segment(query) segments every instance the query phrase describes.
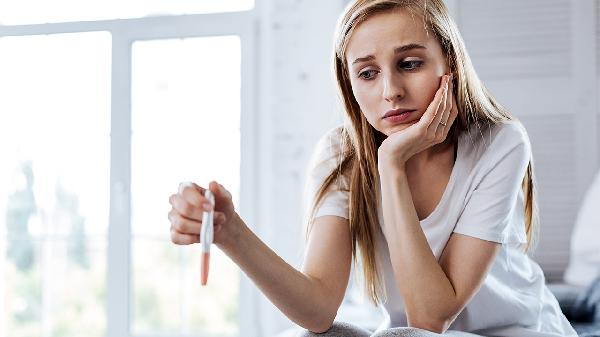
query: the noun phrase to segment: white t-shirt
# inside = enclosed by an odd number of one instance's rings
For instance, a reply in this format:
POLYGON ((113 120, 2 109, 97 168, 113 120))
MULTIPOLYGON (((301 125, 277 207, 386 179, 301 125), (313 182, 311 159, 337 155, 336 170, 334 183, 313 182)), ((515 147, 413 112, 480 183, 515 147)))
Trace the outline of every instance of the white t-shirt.
MULTIPOLYGON (((561 311, 558 302, 545 284, 545 278, 539 265, 518 249, 521 243, 527 243, 524 215, 524 200, 521 184, 530 158, 531 148, 526 131, 518 121, 510 121, 493 126, 484 130, 474 128, 460 135, 457 150, 457 157, 448 183, 439 203, 431 214, 420 223, 432 251, 438 260, 450 236, 454 232, 494 242, 502 243, 502 247, 481 287, 448 329, 470 332, 486 336, 544 337, 555 336, 578 336, 561 311)), ((318 189, 340 160, 340 126, 331 130, 322 137, 312 158, 305 191, 305 211, 310 206, 318 189)), ((376 257, 380 267, 387 298, 383 305, 387 318, 380 328, 407 326, 403 300, 395 281, 386 240, 383 233, 379 230, 376 243, 377 247, 376 257)), ((344 177, 331 187, 317 209, 315 216, 334 215, 348 219, 348 179, 344 177)), ((383 224, 382 208, 378 208, 379 222, 383 224)))

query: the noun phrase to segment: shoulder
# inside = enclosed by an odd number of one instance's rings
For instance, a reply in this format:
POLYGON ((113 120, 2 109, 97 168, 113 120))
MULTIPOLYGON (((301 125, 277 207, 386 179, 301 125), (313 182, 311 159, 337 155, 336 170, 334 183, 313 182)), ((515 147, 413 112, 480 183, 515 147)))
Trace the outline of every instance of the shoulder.
POLYGON ((520 121, 516 120, 512 120, 499 123, 494 125, 492 133, 494 134, 493 142, 496 147, 515 147, 522 146, 530 149, 530 145, 529 138, 527 132, 525 128, 520 121))
MULTIPOLYGON (((333 171, 339 167, 343 160, 345 153, 342 149, 347 148, 348 145, 344 143, 344 128, 340 125, 327 130, 319 139, 314 147, 307 169, 307 178, 309 183, 311 182, 316 185, 320 185, 333 171)), ((342 173, 342 179, 345 180, 346 178, 342 173)))
POLYGON ((491 163, 501 160, 510 154, 517 154, 524 159, 530 160, 531 146, 528 134, 525 128, 519 120, 510 120, 483 126, 474 126, 462 135, 466 153, 472 157, 491 163))
POLYGON ((342 148, 343 126, 337 126, 330 129, 323 134, 317 142, 314 148, 312 156, 310 160, 309 167, 312 170, 319 168, 325 168, 331 170, 338 164, 342 154, 342 148))
POLYGON ((339 152, 341 148, 342 139, 343 135, 343 126, 339 125, 341 126, 336 126, 326 131, 320 138, 317 143, 316 148, 318 150, 325 150, 325 149, 330 151, 339 152))

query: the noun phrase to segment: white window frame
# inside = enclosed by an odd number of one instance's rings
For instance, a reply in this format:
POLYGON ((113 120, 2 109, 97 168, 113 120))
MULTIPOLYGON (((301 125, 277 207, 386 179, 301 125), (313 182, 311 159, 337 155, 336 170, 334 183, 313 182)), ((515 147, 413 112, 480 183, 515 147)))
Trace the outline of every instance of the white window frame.
MULTIPOLYGON (((132 45, 135 41, 232 35, 239 35, 241 43, 241 86, 240 137, 240 202, 238 211, 249 225, 257 223, 257 207, 255 193, 257 185, 256 140, 258 136, 256 118, 256 87, 255 73, 257 48, 255 43, 258 35, 257 10, 259 0, 256 0, 255 8, 249 11, 222 13, 151 17, 142 18, 7 26, 0 25, 0 37, 107 31, 112 34, 111 91, 111 105, 110 200, 107 259, 106 336, 111 337, 145 337, 146 335, 133 335, 131 329, 131 245, 132 241, 131 228, 131 103, 132 45)), ((256 324, 258 319, 256 310, 258 291, 240 271, 239 331, 245 336, 258 337, 260 332, 256 324)))

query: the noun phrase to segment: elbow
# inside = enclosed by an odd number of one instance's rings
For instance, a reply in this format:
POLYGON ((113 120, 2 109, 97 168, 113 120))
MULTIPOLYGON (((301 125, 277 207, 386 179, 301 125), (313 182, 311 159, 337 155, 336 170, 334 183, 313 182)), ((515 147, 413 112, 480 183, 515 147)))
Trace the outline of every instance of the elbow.
POLYGON ((307 309, 304 313, 302 321, 303 324, 297 324, 311 332, 319 334, 328 331, 332 327, 342 300, 342 296, 326 296, 329 292, 324 286, 320 286, 313 296, 315 298, 320 300, 310 302, 307 309))
POLYGON ((313 306, 310 313, 307 313, 306 318, 301 326, 311 332, 319 334, 327 331, 331 329, 337 316, 337 312, 341 303, 337 301, 328 301, 317 303, 313 306))
POLYGON ((444 312, 432 313, 431 310, 422 310, 418 311, 412 310, 409 313, 408 309, 406 315, 408 326, 411 327, 426 330, 443 335, 450 327, 462 310, 457 310, 459 311, 452 310, 444 312))
POLYGON ((306 315, 300 320, 294 320, 296 324, 305 329, 311 332, 319 334, 330 330, 333 325, 335 318, 337 315, 337 310, 328 310, 324 308, 320 310, 314 310, 310 313, 306 313, 306 315))
POLYGON ((327 325, 322 326, 318 326, 314 328, 310 329, 306 329, 313 333, 318 334, 324 333, 328 331, 331 327, 332 325, 331 323, 328 327, 327 325))
POLYGON ((303 327, 311 332, 319 334, 327 331, 332 327, 335 317, 336 316, 332 317, 324 315, 322 317, 318 317, 312 320, 303 326, 303 327))
POLYGON ((408 324, 409 327, 416 328, 423 330, 425 330, 439 334, 441 334, 445 333, 448 328, 444 323, 436 321, 430 320, 428 321, 422 321, 412 322, 408 324))
POLYGON ((448 330, 450 326, 454 319, 436 319, 435 317, 427 316, 425 317, 419 317, 408 320, 408 326, 411 327, 429 331, 440 334, 444 334, 448 330))

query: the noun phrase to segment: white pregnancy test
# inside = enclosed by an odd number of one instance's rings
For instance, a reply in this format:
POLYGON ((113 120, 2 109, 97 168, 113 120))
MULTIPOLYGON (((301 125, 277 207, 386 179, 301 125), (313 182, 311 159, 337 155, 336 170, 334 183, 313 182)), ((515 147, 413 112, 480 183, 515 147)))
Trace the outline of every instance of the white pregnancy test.
POLYGON ((201 266, 201 283, 204 287, 207 283, 208 275, 209 271, 210 249, 213 239, 214 226, 213 222, 214 218, 214 211, 215 201, 213 193, 207 188, 204 195, 213 206, 213 209, 210 211, 204 211, 203 218, 200 235, 201 249, 202 253, 201 266))

